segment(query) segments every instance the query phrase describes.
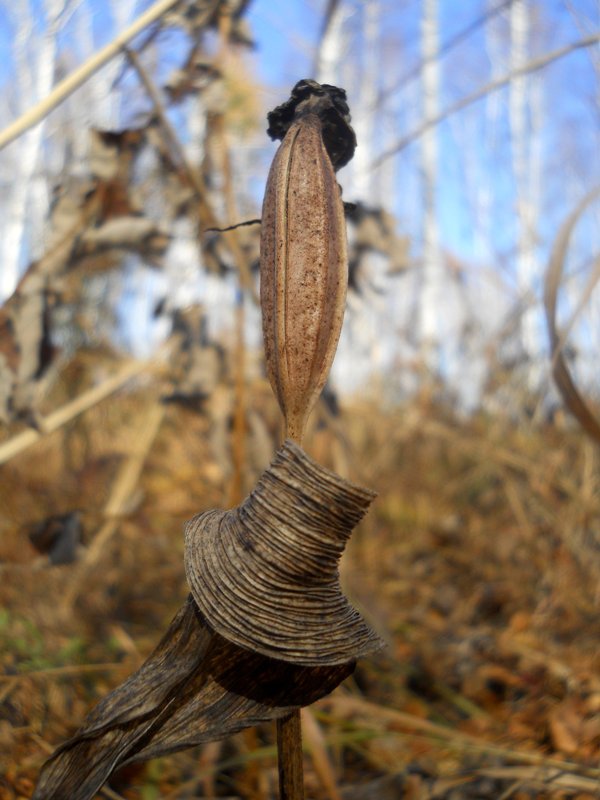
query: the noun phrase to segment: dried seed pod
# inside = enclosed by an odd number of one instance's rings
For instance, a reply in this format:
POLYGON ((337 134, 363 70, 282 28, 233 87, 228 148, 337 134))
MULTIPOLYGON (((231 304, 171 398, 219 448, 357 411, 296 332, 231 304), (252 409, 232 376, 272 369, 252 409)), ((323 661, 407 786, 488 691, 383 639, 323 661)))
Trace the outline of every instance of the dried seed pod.
POLYGON ((301 442, 307 418, 326 381, 339 339, 345 306, 347 282, 346 232, 343 205, 332 165, 323 141, 321 119, 309 103, 295 122, 291 124, 271 166, 262 211, 261 242, 261 300, 266 362, 270 381, 286 420, 288 436, 301 442))
POLYGON ((185 561, 187 578, 195 601, 209 626, 226 639, 251 651, 300 665, 331 665, 345 663, 380 648, 383 644, 347 601, 340 590, 337 565, 352 530, 365 513, 375 494, 348 482, 313 461, 300 447, 288 440, 284 443, 250 495, 241 505, 228 511, 210 511, 197 516, 187 523, 185 561))

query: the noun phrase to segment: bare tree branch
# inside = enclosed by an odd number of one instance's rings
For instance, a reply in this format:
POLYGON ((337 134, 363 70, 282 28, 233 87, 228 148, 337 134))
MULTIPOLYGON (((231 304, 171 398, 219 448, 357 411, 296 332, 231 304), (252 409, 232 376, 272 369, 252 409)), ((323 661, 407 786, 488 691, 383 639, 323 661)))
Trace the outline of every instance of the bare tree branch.
MULTIPOLYGON (((186 155, 185 150, 176 131, 169 120, 158 89, 139 58, 138 54, 125 46, 124 51, 153 103, 156 114, 161 124, 164 136, 170 146, 175 153, 197 196, 206 216, 210 220, 211 230, 233 230, 238 226, 232 225, 225 228, 221 227, 208 201, 208 196, 202 175, 192 164, 186 155)), ((238 240, 233 236, 227 238, 227 244, 238 268, 243 286, 248 290, 257 305, 258 298, 252 277, 251 267, 238 240)))
POLYGON ((0 464, 6 462, 19 453, 36 442, 45 435, 51 433, 64 425, 75 417, 97 404, 123 386, 127 382, 147 368, 147 364, 143 362, 127 362, 118 372, 99 385, 92 388, 42 419, 38 420, 39 430, 30 428, 3 442, 0 446, 0 464))
POLYGON ((399 91, 410 82, 418 77, 426 65, 441 58, 476 31, 495 16, 511 5, 513 0, 503 0, 499 4, 489 9, 449 39, 440 47, 435 55, 421 59, 418 63, 404 74, 401 78, 388 88, 382 91, 376 102, 378 108, 389 97, 399 91))
POLYGON ((389 158, 402 150, 425 133, 429 129, 436 126, 453 114, 472 104, 486 95, 503 87, 516 77, 538 70, 578 49, 585 48, 600 42, 600 32, 583 38, 531 60, 518 69, 510 72, 486 84, 470 94, 447 107, 436 116, 422 123, 401 139, 392 147, 377 157, 370 165, 370 169, 375 169, 389 158))
MULTIPOLYGON (((143 30, 162 16, 180 0, 159 0, 142 14, 128 27, 111 42, 91 57, 54 87, 52 91, 41 101, 15 120, 0 133, 0 150, 30 128, 37 124, 97 71, 121 51, 127 43, 143 30)), ((206 11, 208 17, 214 10, 216 2, 208 4, 206 11)))

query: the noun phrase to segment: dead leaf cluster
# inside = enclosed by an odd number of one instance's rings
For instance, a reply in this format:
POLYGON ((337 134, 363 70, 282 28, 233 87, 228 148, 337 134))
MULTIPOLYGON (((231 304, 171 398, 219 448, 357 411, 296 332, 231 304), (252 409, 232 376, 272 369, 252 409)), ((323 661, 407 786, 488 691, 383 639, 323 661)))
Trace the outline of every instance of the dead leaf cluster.
MULTIPOLYGON (((600 794, 600 681, 598 677, 598 454, 582 434, 559 423, 527 431, 484 416, 464 422, 442 407, 424 403, 385 413, 364 401, 324 428, 325 408, 307 434, 307 447, 327 465, 379 490, 378 502, 362 524, 342 565, 342 579, 354 604, 389 644, 383 654, 361 662, 353 678, 310 709, 315 725, 305 724, 307 790, 312 798, 557 798, 587 800, 600 794)), ((3 675, 0 679, 2 762, 0 798, 29 798, 37 772, 54 745, 68 737, 95 703, 142 663, 187 592, 182 567, 182 523, 200 509, 228 505, 231 438, 214 450, 209 416, 181 403, 162 404, 162 416, 145 452, 140 449, 140 430, 150 428, 144 415, 152 413, 147 388, 134 387, 87 411, 78 421, 47 436, 2 467, 0 630, 3 675), (30 544, 28 533, 33 522, 78 508, 82 525, 81 550, 72 564, 54 565, 30 544), (110 521, 112 531, 99 548, 98 537, 110 521)), ((209 789, 215 796, 270 798, 276 787, 274 734, 260 727, 251 744, 242 733, 224 742, 131 767, 113 780, 104 796, 185 798, 209 789)), ((262 383, 248 393, 248 414, 260 416, 273 446, 277 438, 275 400, 266 416, 262 408, 268 392, 262 383)), ((264 446, 264 435, 248 441, 247 453, 264 446)))

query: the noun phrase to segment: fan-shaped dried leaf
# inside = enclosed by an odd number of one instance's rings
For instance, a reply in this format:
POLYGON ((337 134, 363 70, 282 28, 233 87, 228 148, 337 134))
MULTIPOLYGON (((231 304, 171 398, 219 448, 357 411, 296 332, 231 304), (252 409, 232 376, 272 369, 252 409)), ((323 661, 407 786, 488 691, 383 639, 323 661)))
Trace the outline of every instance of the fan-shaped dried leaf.
POLYGON ((353 528, 364 515, 375 494, 348 482, 313 461, 299 446, 288 440, 282 445, 269 469, 264 472, 255 489, 241 505, 229 511, 209 511, 194 518, 186 526, 186 574, 196 603, 211 628, 238 645, 274 658, 306 665, 341 664, 380 648, 383 644, 346 600, 340 589, 337 565, 353 528))

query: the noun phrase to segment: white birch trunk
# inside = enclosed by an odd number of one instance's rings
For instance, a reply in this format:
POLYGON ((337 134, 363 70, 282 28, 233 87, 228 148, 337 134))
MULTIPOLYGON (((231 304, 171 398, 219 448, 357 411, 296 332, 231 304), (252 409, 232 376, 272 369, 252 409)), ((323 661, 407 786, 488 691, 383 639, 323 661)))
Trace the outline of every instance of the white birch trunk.
POLYGON ((336 5, 332 12, 331 18, 319 45, 315 61, 315 80, 320 83, 328 83, 336 85, 340 77, 340 64, 344 61, 343 56, 347 46, 347 39, 345 31, 345 25, 352 12, 345 6, 344 1, 340 0, 336 5))
MULTIPOLYGON (((22 266, 32 254, 39 255, 43 222, 47 212, 49 196, 45 176, 35 174, 40 164, 40 155, 46 124, 45 119, 9 147, 4 154, 11 162, 11 187, 3 209, 0 281, 0 301, 6 299, 15 289, 22 266)), ((58 18, 64 6, 63 0, 48 0, 45 6, 47 26, 41 37, 34 38, 34 27, 35 11, 31 6, 18 3, 13 7, 17 29, 15 44, 15 61, 17 82, 17 106, 20 113, 48 94, 52 86, 57 52, 58 18)))
MULTIPOLYGON (((440 365, 440 321, 443 313, 442 294, 443 270, 436 202, 436 189, 438 174, 438 135, 436 127, 432 127, 423 136, 421 142, 421 167, 423 229, 423 260, 419 310, 419 329, 422 354, 426 365, 432 372, 438 372, 440 365)), ((438 116, 440 105, 440 84, 439 63, 435 57, 439 50, 438 0, 423 0, 421 24, 422 57, 425 62, 422 73, 422 105, 424 122, 438 116)))
POLYGON ((378 93, 379 73, 382 67, 380 56, 380 4, 378 0, 371 0, 362 6, 362 46, 363 50, 362 67, 358 80, 359 90, 353 118, 358 143, 352 165, 353 188, 358 198, 369 205, 376 205, 374 174, 369 165, 377 148, 375 134, 375 105, 378 93))
MULTIPOLYGON (((538 272, 536 253, 536 230, 539 175, 539 157, 533 158, 535 152, 532 143, 535 132, 531 123, 534 110, 531 104, 537 98, 536 106, 539 111, 539 97, 533 98, 531 92, 531 78, 528 74, 516 77, 511 81, 509 93, 509 121, 511 134, 513 169, 516 197, 516 267, 518 284, 521 296, 528 299, 527 308, 522 317, 520 332, 522 348, 530 363, 529 379, 531 388, 535 387, 539 378, 540 336, 536 305, 532 301, 535 282, 538 272)), ((528 61, 529 54, 529 9, 526 0, 514 0, 510 14, 510 70, 515 71, 528 61)))

